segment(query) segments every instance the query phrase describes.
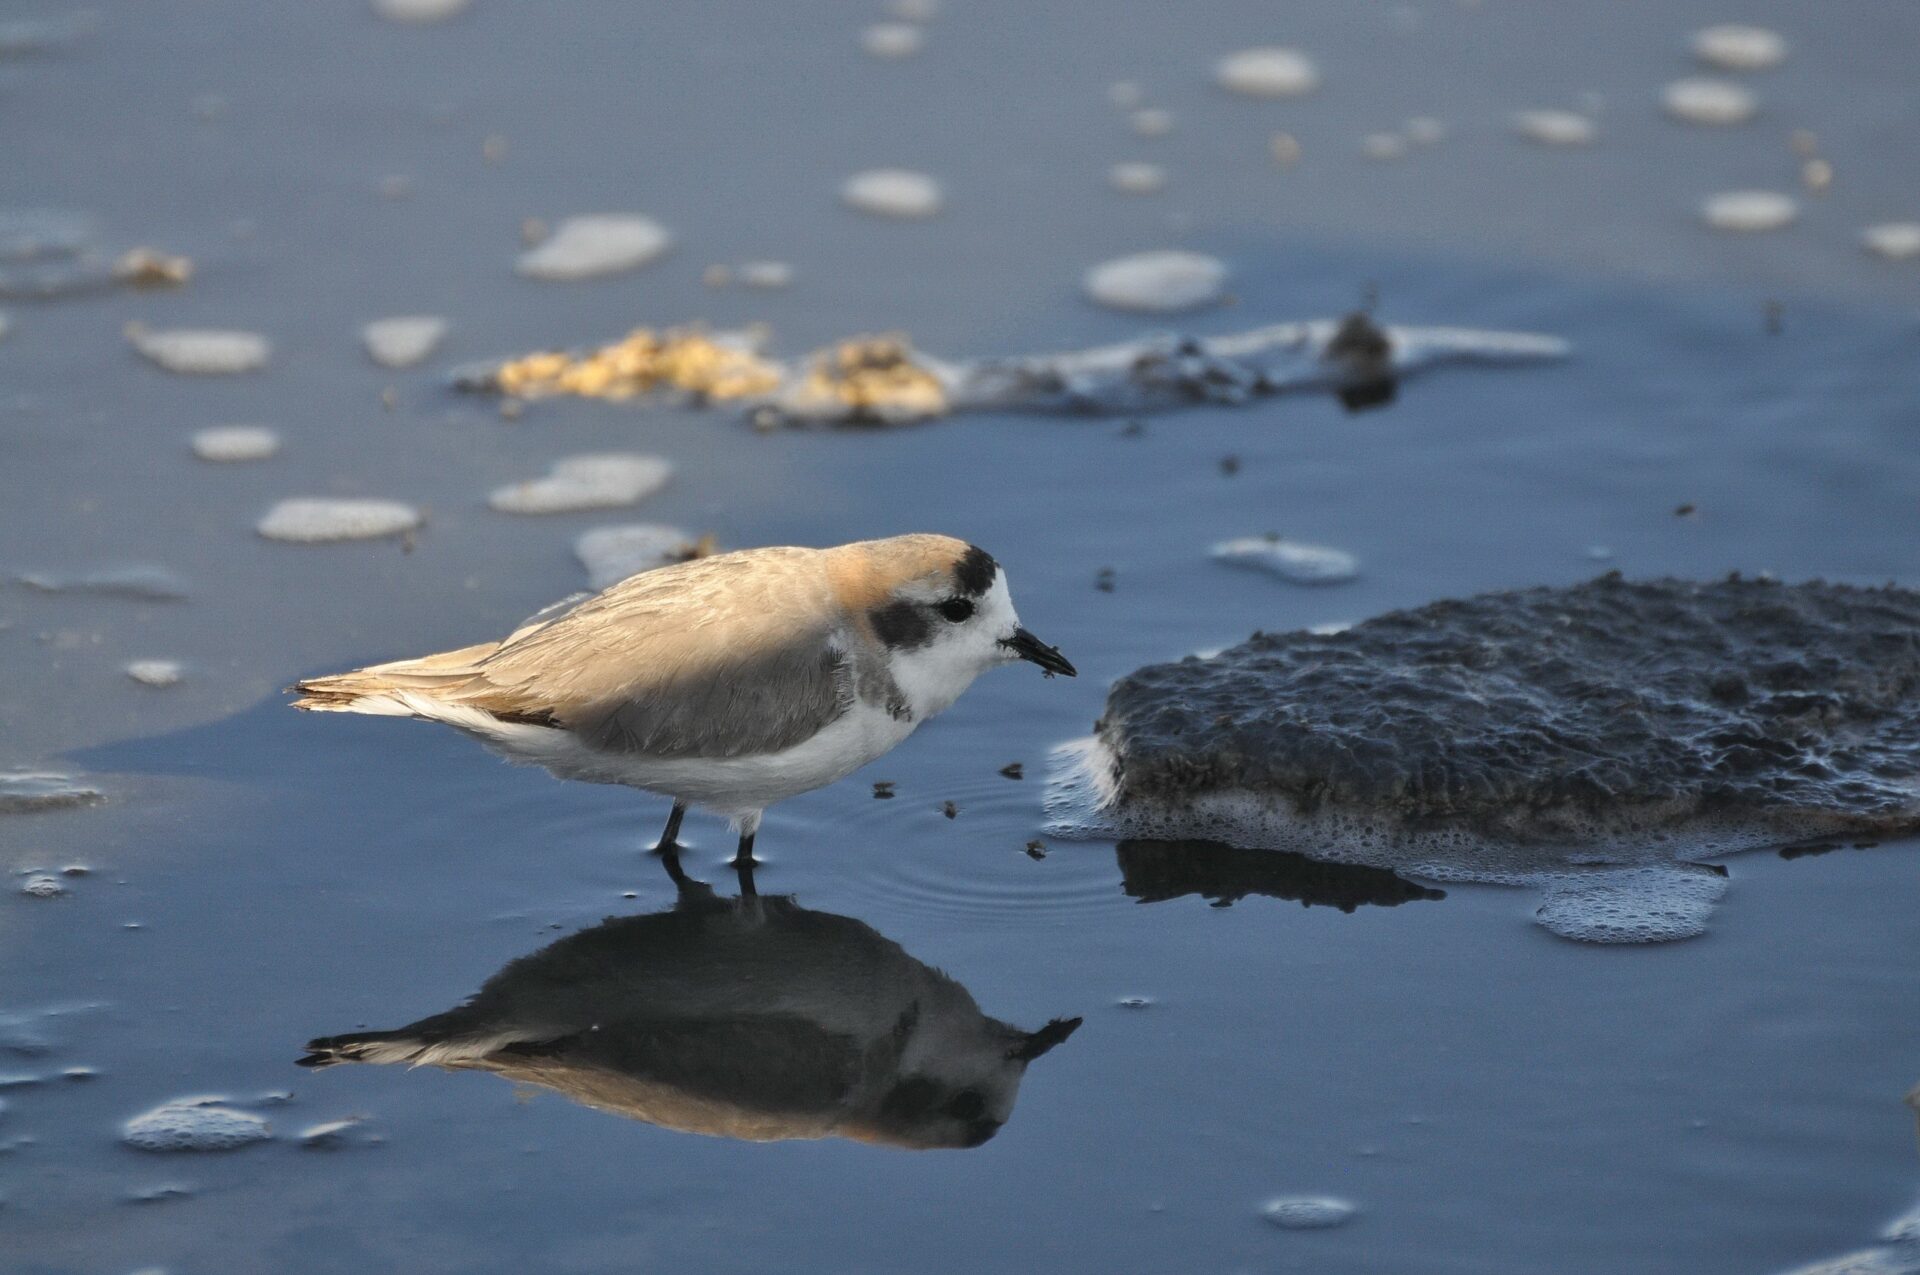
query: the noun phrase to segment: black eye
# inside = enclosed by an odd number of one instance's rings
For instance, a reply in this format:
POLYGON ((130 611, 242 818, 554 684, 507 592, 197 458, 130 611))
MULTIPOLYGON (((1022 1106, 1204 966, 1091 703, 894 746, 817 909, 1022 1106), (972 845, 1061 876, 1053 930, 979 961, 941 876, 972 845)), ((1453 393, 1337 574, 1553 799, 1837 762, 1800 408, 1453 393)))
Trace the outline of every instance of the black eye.
POLYGON ((960 623, 970 618, 975 612, 975 603, 963 598, 950 598, 939 604, 938 609, 945 619, 954 623, 960 623))

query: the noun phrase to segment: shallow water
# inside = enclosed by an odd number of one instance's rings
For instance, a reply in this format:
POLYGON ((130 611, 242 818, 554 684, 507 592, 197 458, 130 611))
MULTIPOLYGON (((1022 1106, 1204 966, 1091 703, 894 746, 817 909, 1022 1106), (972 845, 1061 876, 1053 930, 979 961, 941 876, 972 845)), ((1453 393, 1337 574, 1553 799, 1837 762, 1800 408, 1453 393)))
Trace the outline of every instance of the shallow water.
MULTIPOLYGON (((1755 573, 1914 585, 1916 273, 1860 249, 1860 227, 1914 217, 1910 7, 1888 0, 1815 21, 1802 7, 1454 5, 1049 8, 947 1, 911 59, 869 57, 858 32, 885 14, 719 4, 665 14, 617 4, 492 5, 417 29, 355 7, 108 5, 85 35, 0 67, 10 122, 3 204, 92 214, 107 248, 143 243, 195 259, 185 288, 12 301, 0 370, 0 770, 80 775, 106 804, 0 818, 0 1071, 43 1077, 0 1092, 0 1235, 25 1271, 766 1269, 1769 1272, 1862 1248, 1915 1197, 1914 845, 1738 859, 1708 934, 1655 949, 1595 949, 1546 934, 1521 893, 1465 884, 1397 906, 1308 906, 1265 877, 1236 902, 1143 874, 1139 848, 1039 840, 1045 753, 1089 729, 1115 676, 1264 629, 1337 623, 1453 595, 1590 578, 1597 546, 1629 576, 1755 573), (508 961, 615 914, 658 911, 673 893, 647 857, 663 803, 516 770, 424 725, 291 714, 277 692, 297 677, 494 635, 584 583, 573 540, 608 521, 660 521, 737 546, 939 529, 984 543, 1007 565, 1026 622, 1080 666, 1076 682, 997 672, 899 751, 839 786, 774 809, 761 836, 761 888, 863 923, 964 985, 986 1015, 1025 1027, 1081 1014, 1086 1025, 1031 1067, 1006 1127, 977 1150, 911 1153, 840 1140, 754 1144, 673 1133, 471 1073, 293 1066, 309 1037, 401 1024, 454 1005, 508 961), (1145 330, 1079 296, 1089 265, 1159 247, 1221 257, 1236 304, 1181 324, 1205 336, 1343 312, 1377 293, 1382 322, 1555 333, 1576 349, 1561 365, 1438 372, 1365 414, 1314 395, 1123 422, 1006 413, 886 432, 757 433, 722 413, 549 400, 512 419, 443 387, 452 365, 689 320, 772 323, 788 351, 891 328, 952 357, 1091 347, 1145 330), (1734 17, 1783 31, 1787 62, 1746 77, 1763 99, 1753 124, 1701 130, 1662 117, 1660 88, 1693 70, 1691 32, 1734 17), (628 274, 572 285, 516 277, 521 221, 612 211, 653 216, 676 236, 669 254, 628 274), (519 519, 487 508, 487 493, 578 454, 662 455, 674 481, 630 510, 519 519), (257 537, 266 510, 294 495, 404 500, 427 518, 409 539, 306 547, 257 537), (275 1139, 233 1152, 160 1155, 121 1144, 123 1122, 170 1100, 211 1095, 270 1120, 275 1139), (263 333, 273 361, 247 376, 184 379, 146 364, 120 335, 125 324, 263 333), (1308 590, 1207 560, 1213 543, 1269 532, 1354 553, 1361 577, 1308 590), (1268 43, 1307 50, 1324 78, 1310 98, 1255 102, 1211 83, 1221 55, 1268 43), (838 203, 848 173, 898 165, 937 177, 946 207, 921 222, 868 218, 838 203), (1794 190, 1801 219, 1771 235, 1716 235, 1697 221, 1701 199, 1746 187, 1794 190), (359 334, 378 315, 434 313, 452 321, 439 354, 408 372, 371 366, 359 334), (14 580, 155 566, 182 582, 183 601, 27 589, 14 580), (1587 104, 1604 96, 1593 146, 1543 149, 1509 135, 1514 110, 1587 104), (238 422, 273 427, 284 446, 255 465, 209 466, 189 450, 194 431, 238 422), (1392 165, 1366 159, 1360 139, 1416 115, 1445 121, 1446 137, 1392 165), (1287 1232, 1261 1210, 1289 1196, 1334 1196, 1358 1208, 1342 1227, 1287 1232), (706 287, 707 265, 767 257, 793 264, 785 291, 706 287), (1787 130, 1810 128, 1838 174, 1826 195, 1803 193, 1787 130), (1108 95, 1127 80, 1177 123, 1143 139, 1108 95), (1169 185, 1145 200, 1106 187, 1112 163, 1162 163, 1169 185), (121 671, 136 658, 184 662, 178 686, 141 687, 121 671), (336 1151, 303 1148, 301 1129, 359 1116, 336 1151), (22 897, 20 883, 76 864, 59 898, 22 897), (1302 145, 1291 169, 1269 158, 1277 131, 1302 145)), ((725 831, 696 814, 689 868, 724 885, 725 831)))

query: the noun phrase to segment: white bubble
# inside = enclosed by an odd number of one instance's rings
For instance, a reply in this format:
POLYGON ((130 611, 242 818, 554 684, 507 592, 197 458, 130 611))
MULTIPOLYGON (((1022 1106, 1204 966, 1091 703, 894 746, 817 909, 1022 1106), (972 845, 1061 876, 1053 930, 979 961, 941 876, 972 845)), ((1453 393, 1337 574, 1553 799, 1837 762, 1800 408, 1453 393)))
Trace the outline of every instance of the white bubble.
POLYGON ((67 888, 58 878, 43 874, 37 874, 28 877, 20 888, 20 893, 30 898, 48 899, 60 897, 67 893, 67 888))
POLYGON ((144 659, 130 662, 125 667, 126 674, 136 682, 156 688, 172 686, 180 682, 183 676, 183 665, 177 661, 157 659, 144 659))
POLYGON ((1729 125, 1751 120, 1758 110, 1758 97, 1742 85, 1728 81, 1701 77, 1691 77, 1669 83, 1662 92, 1662 103, 1667 114, 1683 122, 1707 125, 1729 125))
POLYGON ((323 1150, 334 1150, 346 1147, 349 1141, 348 1134, 361 1127, 363 1121, 358 1118, 351 1117, 311 1125, 298 1134, 299 1143, 304 1149, 323 1150))
POLYGON ((460 13, 468 7, 472 0, 371 0, 374 13, 390 21, 411 24, 425 24, 443 21, 460 13))
POLYGON ((447 320, 436 316, 405 316, 376 320, 363 327, 362 335, 366 348, 375 362, 387 368, 399 369, 414 366, 429 357, 442 342, 448 330, 447 320))
POLYGON ((260 426, 221 426, 200 430, 193 435, 191 445, 196 456, 205 461, 220 463, 232 463, 264 460, 276 454, 282 444, 279 436, 272 429, 260 426))
POLYGON ((575 281, 619 273, 642 266, 664 253, 673 242, 670 233, 654 219, 635 214, 597 214, 569 217, 560 223, 550 238, 519 256, 516 269, 523 276, 551 281, 575 281))
POLYGON ((873 215, 909 219, 932 217, 943 207, 943 194, 940 184, 928 174, 904 169, 876 169, 861 172, 848 179, 842 187, 841 197, 850 208, 873 215))
POLYGON ((660 457, 625 453, 575 455, 556 462, 547 476, 497 488, 488 499, 495 510, 520 514, 549 514, 630 505, 661 489, 674 471, 671 463, 660 457))
POLYGON ((1361 146, 1362 155, 1372 160, 1387 162, 1404 159, 1408 151, 1407 140, 1400 135, 1390 132, 1376 132, 1363 138, 1361 146))
POLYGON ((1792 197, 1776 192, 1754 190, 1727 192, 1711 196, 1701 204, 1701 215, 1708 226, 1718 230, 1747 233, 1777 230, 1793 223, 1798 216, 1798 205, 1792 197))
POLYGON ((1171 312, 1192 309, 1217 303, 1223 294, 1227 275, 1226 266, 1217 258, 1187 251, 1171 250, 1148 252, 1110 260, 1090 269, 1084 277, 1084 289, 1094 301, 1113 308, 1132 311, 1171 312))
POLYGON ((150 330, 139 324, 130 324, 126 330, 127 337, 136 350, 158 366, 177 373, 196 375, 230 375, 256 370, 267 362, 271 349, 269 341, 259 333, 237 330, 198 330, 188 329, 150 330))
POLYGON ((1576 941, 1611 944, 1668 942, 1704 934, 1714 905, 1726 893, 1727 879, 1703 869, 1652 867, 1557 876, 1549 879, 1535 918, 1548 931, 1576 941))
POLYGON ((1337 1226, 1349 1220, 1356 1211, 1355 1205, 1344 1200, 1328 1196, 1292 1196, 1273 1199, 1263 1206, 1262 1215, 1270 1224, 1285 1229, 1321 1229, 1337 1226))
POLYGON ((1229 91, 1261 98, 1280 98, 1304 95, 1319 87, 1320 77, 1316 66, 1306 54, 1295 48, 1271 46, 1246 49, 1223 57, 1215 66, 1216 83, 1229 91))
POLYGON ((1551 109, 1517 111, 1512 117, 1512 125, 1516 133, 1525 139, 1546 145, 1559 146, 1583 146, 1591 144, 1597 138, 1597 127, 1590 118, 1575 112, 1551 109))
POLYGON ((1920 222, 1891 222, 1871 226, 1861 231, 1860 240, 1867 250, 1889 260, 1905 260, 1920 257, 1920 222))
POLYGON ((919 27, 899 22, 874 24, 861 31, 860 41, 862 49, 871 56, 886 59, 896 59, 908 57, 920 52, 924 44, 925 34, 919 27))
POLYGON ((1113 189, 1124 193, 1145 194, 1157 192, 1164 188, 1168 180, 1166 170, 1159 165, 1143 162, 1124 162, 1112 166, 1109 171, 1109 183, 1113 189))
POLYGON ((222 1104, 217 1098, 177 1099, 133 1118, 123 1126, 123 1141, 137 1149, 156 1152, 232 1150, 271 1137, 270 1123, 261 1116, 222 1104))
POLYGON ((1692 46, 1696 57, 1710 65, 1729 70, 1761 70, 1779 65, 1786 57, 1788 45, 1780 35, 1768 29, 1744 24, 1721 24, 1701 30, 1694 36, 1692 46))
POLYGON ((1143 137, 1161 137, 1171 132, 1174 126, 1174 118, 1171 112, 1161 108, 1146 108, 1133 112, 1130 121, 1131 127, 1136 134, 1143 137))
POLYGON ((298 543, 319 543, 382 538, 421 527, 423 519, 416 507, 397 501, 374 499, 315 498, 289 498, 276 503, 256 526, 260 535, 269 539, 298 543))
POLYGON ((658 524, 630 524, 595 528, 576 538, 574 549, 577 557, 588 572, 590 589, 599 590, 637 573, 684 560, 696 541, 679 528, 658 524))
POLYGON ((187 597, 187 585, 179 576, 164 567, 144 565, 104 568, 72 575, 37 572, 22 574, 19 578, 23 585, 41 592, 86 594, 138 601, 181 601, 187 597))
POLYGON ((741 263, 737 270, 738 281, 744 286, 762 289, 781 289, 791 285, 795 273, 791 265, 782 261, 762 260, 741 263))
POLYGON ((1358 576, 1359 562, 1355 556, 1343 550, 1273 537, 1245 537, 1217 543, 1210 553, 1216 561, 1267 572, 1293 583, 1306 584, 1328 584, 1349 581, 1358 576))

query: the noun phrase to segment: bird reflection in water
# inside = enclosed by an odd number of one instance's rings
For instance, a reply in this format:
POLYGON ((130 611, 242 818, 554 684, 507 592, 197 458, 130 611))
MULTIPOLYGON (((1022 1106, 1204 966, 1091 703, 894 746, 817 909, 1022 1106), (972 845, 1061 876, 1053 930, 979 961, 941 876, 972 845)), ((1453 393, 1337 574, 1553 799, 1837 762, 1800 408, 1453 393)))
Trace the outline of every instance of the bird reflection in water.
POLYGON ((662 913, 611 919, 507 964, 464 1006, 394 1029, 314 1039, 300 1065, 319 1068, 347 1062, 424 1064, 492 1072, 513 1081, 541 1086, 600 1110, 680 1131, 755 1141, 835 1137, 915 1149, 976 1147, 993 1137, 1011 1115, 1026 1067, 1073 1034, 1081 1019, 1059 1019, 1025 1032, 983 1014, 965 988, 856 919, 802 908, 788 896, 717 897, 704 884, 686 881, 676 906, 662 913))

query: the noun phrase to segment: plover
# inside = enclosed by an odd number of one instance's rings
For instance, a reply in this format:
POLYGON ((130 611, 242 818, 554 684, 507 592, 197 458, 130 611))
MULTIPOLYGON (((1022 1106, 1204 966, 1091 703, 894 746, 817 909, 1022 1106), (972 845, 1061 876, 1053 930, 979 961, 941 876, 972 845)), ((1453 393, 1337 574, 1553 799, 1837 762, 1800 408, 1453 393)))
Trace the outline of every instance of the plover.
POLYGON ((827 548, 769 547, 723 554, 639 573, 596 594, 577 594, 537 613, 503 640, 299 682, 295 708, 421 718, 449 724, 512 761, 540 765, 559 777, 636 787, 673 800, 660 847, 678 881, 677 838, 687 807, 696 805, 727 817, 740 834, 735 864, 749 885, 753 841, 766 807, 833 782, 893 749, 923 721, 949 706, 987 668, 1017 660, 1031 661, 1048 674, 1075 675, 1071 662, 1020 625, 1001 568, 986 551, 948 536, 917 534, 827 548))
POLYGON ((975 1147, 992 1137, 1011 1115, 1028 1065, 1067 1039, 1082 1021, 1063 1017, 1030 1032, 985 1015, 965 988, 856 919, 799 907, 788 895, 725 900, 693 882, 671 911, 614 918, 509 963, 462 1005, 395 1030, 358 1032, 311 1041, 301 1066, 380 1063, 493 1072, 517 1084, 540 1085, 603 1111, 686 1132, 759 1141, 837 1137, 910 1148, 975 1147))

